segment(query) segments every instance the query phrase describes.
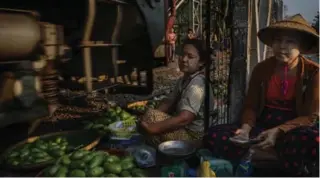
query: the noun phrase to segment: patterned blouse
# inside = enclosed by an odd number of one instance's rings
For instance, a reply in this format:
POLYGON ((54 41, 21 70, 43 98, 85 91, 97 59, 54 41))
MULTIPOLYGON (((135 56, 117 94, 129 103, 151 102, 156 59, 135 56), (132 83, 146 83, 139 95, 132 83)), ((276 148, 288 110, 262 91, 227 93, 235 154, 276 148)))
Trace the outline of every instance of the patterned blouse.
MULTIPOLYGON (((184 77, 178 80, 174 90, 170 95, 169 97, 173 100, 179 100, 177 103, 176 109, 176 113, 180 113, 181 111, 186 110, 196 115, 196 119, 186 126, 186 129, 195 132, 200 133, 198 132, 203 133, 204 129, 204 109, 205 87, 205 76, 198 72, 186 78, 184 77)), ((210 94, 211 92, 210 99, 210 107, 211 111, 214 111, 214 107, 212 94, 212 90, 210 87, 210 94)))

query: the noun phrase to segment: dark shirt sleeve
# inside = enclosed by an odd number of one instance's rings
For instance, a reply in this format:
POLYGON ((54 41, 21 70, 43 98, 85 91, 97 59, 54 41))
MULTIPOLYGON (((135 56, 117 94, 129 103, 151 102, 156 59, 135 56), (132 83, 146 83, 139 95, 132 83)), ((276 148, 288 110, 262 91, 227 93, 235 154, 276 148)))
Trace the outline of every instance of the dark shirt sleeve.
POLYGON ((253 70, 251 76, 248 87, 248 89, 244 102, 244 106, 242 116, 242 124, 247 124, 251 126, 252 127, 255 125, 256 121, 257 113, 256 115, 257 109, 258 101, 260 97, 261 83, 259 79, 259 72, 260 64, 258 64, 253 70))

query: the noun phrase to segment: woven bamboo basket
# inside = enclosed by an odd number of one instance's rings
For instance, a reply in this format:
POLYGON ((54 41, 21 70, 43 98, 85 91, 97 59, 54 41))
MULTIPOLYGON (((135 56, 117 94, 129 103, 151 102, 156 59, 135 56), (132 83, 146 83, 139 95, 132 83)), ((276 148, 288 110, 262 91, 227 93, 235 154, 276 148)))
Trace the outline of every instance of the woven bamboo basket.
MULTIPOLYGON (((160 136, 151 136, 149 141, 156 145, 161 143, 162 142, 172 140, 192 140, 192 139, 185 129, 179 129, 174 131, 159 135, 160 136)), ((154 123, 163 121, 171 118, 172 116, 158 110, 153 109, 149 108, 142 119, 143 120, 147 122, 154 123)))

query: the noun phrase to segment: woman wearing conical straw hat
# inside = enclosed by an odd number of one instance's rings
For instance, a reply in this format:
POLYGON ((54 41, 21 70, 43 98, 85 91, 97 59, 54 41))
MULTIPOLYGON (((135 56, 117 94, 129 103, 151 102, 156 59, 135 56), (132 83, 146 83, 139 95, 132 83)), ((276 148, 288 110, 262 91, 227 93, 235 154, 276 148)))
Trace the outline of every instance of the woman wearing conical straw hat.
POLYGON ((296 175, 305 175, 306 171, 305 167, 309 167, 318 168, 319 135, 318 130, 319 108, 319 64, 307 59, 301 55, 313 47, 318 45, 319 36, 315 30, 306 21, 300 14, 298 14, 288 19, 277 22, 259 31, 258 36, 261 41, 272 48, 274 56, 263 61, 256 65, 252 73, 246 98, 245 99, 241 122, 239 125, 219 125, 211 128, 207 137, 208 148, 215 154, 221 156, 227 159, 236 160, 240 159, 247 151, 248 147, 274 151, 287 172, 296 175), (249 140, 254 137, 256 142, 252 142, 245 148, 239 146, 239 140, 249 140))

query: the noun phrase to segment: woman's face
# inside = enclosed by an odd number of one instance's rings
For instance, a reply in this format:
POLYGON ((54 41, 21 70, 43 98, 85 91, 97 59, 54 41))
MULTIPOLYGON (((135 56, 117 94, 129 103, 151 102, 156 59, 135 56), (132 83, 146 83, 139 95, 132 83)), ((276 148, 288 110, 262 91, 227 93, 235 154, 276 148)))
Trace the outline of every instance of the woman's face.
POLYGON ((184 45, 183 51, 183 55, 179 58, 179 65, 180 71, 181 71, 185 73, 190 74, 194 73, 198 71, 202 64, 200 61, 200 56, 198 50, 192 45, 190 44, 186 44, 188 45, 184 45))
POLYGON ((272 46, 275 57, 280 61, 286 63, 296 58, 300 53, 300 49, 299 51, 300 45, 299 40, 291 35, 290 36, 286 35, 280 35, 274 39, 272 46))

